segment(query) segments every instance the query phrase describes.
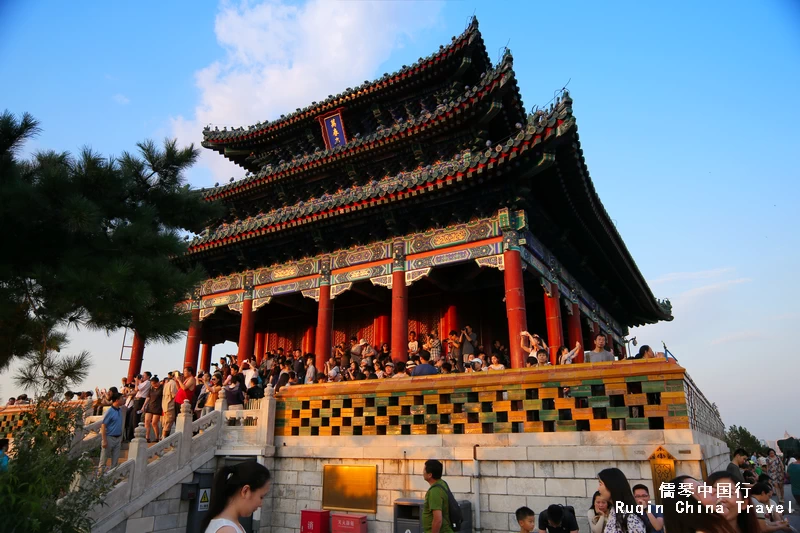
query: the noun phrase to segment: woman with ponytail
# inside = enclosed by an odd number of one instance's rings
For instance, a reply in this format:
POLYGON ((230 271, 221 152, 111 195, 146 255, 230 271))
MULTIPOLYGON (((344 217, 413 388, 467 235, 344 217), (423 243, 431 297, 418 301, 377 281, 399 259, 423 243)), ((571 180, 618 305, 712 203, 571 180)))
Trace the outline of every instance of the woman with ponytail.
POLYGON ((602 498, 608 501, 609 512, 604 533, 647 533, 643 518, 635 513, 636 503, 629 483, 623 472, 616 468, 603 469, 598 475, 599 481, 598 490, 602 498), (624 508, 624 511, 617 512, 617 505, 624 508))
POLYGON ((230 466, 225 466, 218 470, 214 477, 208 513, 203 521, 201 530, 207 533, 245 533, 244 529, 239 523, 239 518, 251 515, 262 505, 262 500, 269 490, 270 486, 270 473, 267 468, 253 461, 247 461, 230 466))

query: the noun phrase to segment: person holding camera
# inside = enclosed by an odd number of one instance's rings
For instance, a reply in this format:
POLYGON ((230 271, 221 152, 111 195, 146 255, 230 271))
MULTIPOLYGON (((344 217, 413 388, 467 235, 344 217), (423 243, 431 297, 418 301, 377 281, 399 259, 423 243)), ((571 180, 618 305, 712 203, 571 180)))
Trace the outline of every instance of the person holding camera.
POLYGON ((462 356, 465 363, 469 361, 471 355, 475 354, 478 343, 478 336, 468 324, 461 331, 460 337, 462 356))
POLYGON ((546 342, 537 334, 532 335, 527 331, 521 332, 520 347, 530 355, 536 356, 539 351, 548 349, 546 342))
POLYGON ((161 419, 162 427, 162 439, 169 435, 176 416, 175 405, 175 401, 178 391, 178 387, 173 376, 180 373, 176 371, 168 374, 164 379, 162 387, 162 415, 161 419))
POLYGON ((187 366, 184 370, 183 374, 178 373, 177 377, 173 376, 175 380, 178 390, 175 400, 175 404, 176 416, 180 413, 181 407, 184 401, 189 401, 193 409, 196 397, 195 393, 196 389, 196 380, 194 376, 194 368, 187 366))
POLYGON ((462 358, 462 348, 461 337, 457 331, 451 330, 448 335, 447 343, 448 349, 448 357, 455 362, 459 371, 463 369, 462 358))

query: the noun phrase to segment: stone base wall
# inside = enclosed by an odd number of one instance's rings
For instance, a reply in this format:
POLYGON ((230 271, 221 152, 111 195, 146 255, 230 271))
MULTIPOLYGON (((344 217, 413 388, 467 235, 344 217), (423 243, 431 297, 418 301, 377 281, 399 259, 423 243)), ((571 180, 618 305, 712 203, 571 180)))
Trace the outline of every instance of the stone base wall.
POLYGON ((181 493, 181 485, 177 484, 150 503, 146 504, 142 509, 132 514, 127 520, 122 522, 112 529, 110 533, 185 533, 187 524, 190 501, 180 499, 181 493))
POLYGON ((617 467, 624 472, 632 484, 644 483, 654 494, 649 456, 661 445, 676 458, 676 473, 702 477, 701 463, 705 459, 710 472, 718 469, 722 456, 727 457, 727 449, 721 441, 687 430, 643 430, 639 431, 548 433, 487 435, 363 436, 345 437, 276 437, 275 458, 266 458, 265 463, 274 473, 272 489, 262 509, 259 533, 299 533, 302 509, 320 509, 322 505, 322 473, 324 464, 376 465, 378 473, 377 513, 367 515, 369 533, 393 533, 393 502, 399 498, 423 498, 428 487, 422 476, 424 461, 431 458, 442 460, 445 466, 444 477, 457 499, 471 500, 473 507, 473 526, 486 533, 504 533, 519 529, 513 514, 520 506, 528 506, 538 514, 552 503, 574 505, 581 530, 588 530, 586 514, 597 486, 597 473, 604 468, 617 467))
MULTIPOLYGON (((187 477, 160 494, 145 494, 145 499, 153 499, 141 508, 133 513, 109 531, 109 533, 186 533, 190 505, 197 505, 196 501, 181 500, 182 484, 194 482, 194 474, 187 477)), ((204 464, 198 471, 209 472, 214 472, 217 464, 216 458, 204 464)))

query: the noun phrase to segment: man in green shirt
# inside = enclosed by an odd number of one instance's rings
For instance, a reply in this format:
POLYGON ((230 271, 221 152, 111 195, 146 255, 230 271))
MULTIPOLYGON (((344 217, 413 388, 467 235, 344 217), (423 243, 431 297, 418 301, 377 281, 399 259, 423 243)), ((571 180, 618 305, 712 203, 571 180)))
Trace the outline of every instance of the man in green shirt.
POLYGON ((422 519, 423 523, 423 533, 453 533, 449 511, 447 488, 446 483, 441 479, 443 472, 443 465, 440 461, 431 459, 425 462, 423 473, 423 477, 430 486, 426 494, 423 509, 422 519))

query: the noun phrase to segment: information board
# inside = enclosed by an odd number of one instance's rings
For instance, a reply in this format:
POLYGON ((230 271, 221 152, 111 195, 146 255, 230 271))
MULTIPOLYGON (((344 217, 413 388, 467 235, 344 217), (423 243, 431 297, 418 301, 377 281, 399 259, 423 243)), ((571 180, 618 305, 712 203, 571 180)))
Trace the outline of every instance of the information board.
POLYGON ((373 514, 377 512, 377 466, 324 465, 323 472, 323 495, 322 508, 328 510, 363 512, 373 514))

